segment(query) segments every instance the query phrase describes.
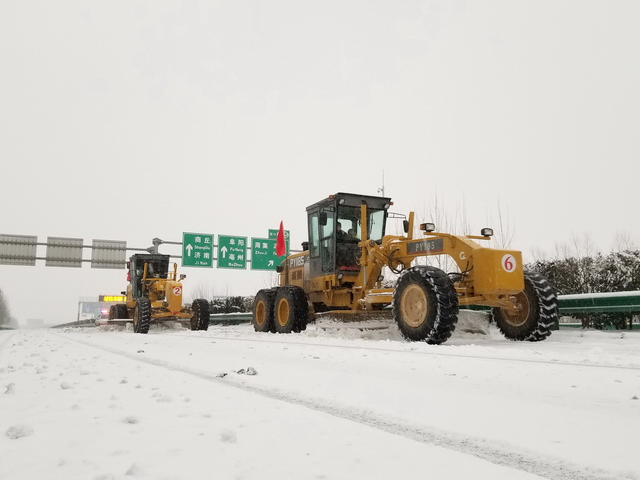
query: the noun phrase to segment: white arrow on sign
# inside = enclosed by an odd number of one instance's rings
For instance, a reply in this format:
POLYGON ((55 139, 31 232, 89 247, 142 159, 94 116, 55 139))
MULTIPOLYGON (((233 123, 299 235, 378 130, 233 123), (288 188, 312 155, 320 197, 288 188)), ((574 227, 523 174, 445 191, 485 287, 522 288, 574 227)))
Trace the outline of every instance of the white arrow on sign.
POLYGON ((268 266, 272 266, 274 265, 274 261, 272 260, 271 259, 268 263, 268 266))
POLYGON ((188 256, 191 256, 191 253, 194 247, 190 244, 188 244, 185 249, 186 249, 188 256))
POLYGON ((227 247, 225 246, 224 245, 221 249, 222 257, 225 258, 226 258, 227 247))

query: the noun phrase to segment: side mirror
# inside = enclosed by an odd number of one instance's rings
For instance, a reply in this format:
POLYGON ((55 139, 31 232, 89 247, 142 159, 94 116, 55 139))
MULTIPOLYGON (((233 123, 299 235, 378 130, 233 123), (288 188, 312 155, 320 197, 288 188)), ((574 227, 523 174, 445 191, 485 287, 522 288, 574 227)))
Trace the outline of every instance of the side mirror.
POLYGON ((309 243, 308 241, 304 241, 303 243, 302 241, 302 247, 303 251, 308 251, 309 249, 309 243))
POLYGON ((320 212, 319 217, 319 225, 324 226, 327 224, 327 213, 325 212, 320 212))
POLYGON ((409 221, 407 220, 403 220, 403 228, 405 233, 408 233, 409 231, 409 221))

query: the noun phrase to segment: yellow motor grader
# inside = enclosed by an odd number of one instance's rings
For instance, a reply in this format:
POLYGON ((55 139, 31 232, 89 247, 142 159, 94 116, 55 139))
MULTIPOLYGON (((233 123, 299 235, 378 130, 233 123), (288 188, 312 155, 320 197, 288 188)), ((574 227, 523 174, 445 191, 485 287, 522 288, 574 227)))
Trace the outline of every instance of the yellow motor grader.
POLYGON ((133 321, 133 332, 147 334, 151 323, 170 321, 176 321, 187 325, 193 330, 207 330, 209 325, 209 305, 207 300, 201 299, 194 300, 191 306, 182 306, 183 286, 181 282, 186 276, 182 274, 177 277, 177 264, 173 264, 172 271, 169 271, 170 256, 161 254, 133 254, 127 264, 129 270, 128 277, 129 282, 126 293, 126 303, 111 305, 109 313, 109 323, 121 323, 133 321))
POLYGON ((413 239, 414 213, 403 219, 404 235, 385 235, 391 198, 344 193, 338 193, 307 207, 309 241, 303 243, 303 252, 288 256, 278 268, 280 279, 278 287, 260 290, 255 297, 252 321, 255 331, 284 333, 299 332, 320 312, 331 312, 342 318, 353 316, 360 319, 379 314, 385 307, 392 306, 392 313, 401 333, 408 340, 439 344, 446 341, 454 331, 460 305, 479 305, 491 308, 491 318, 506 338, 514 340, 540 341, 549 336, 557 320, 557 302, 555 293, 546 278, 536 273, 523 271, 521 251, 484 248, 477 241, 490 239, 494 232, 488 228, 483 229, 480 236, 451 234, 436 232, 433 223, 420 224, 423 238, 413 239), (457 266, 456 271, 449 273, 430 265, 411 265, 417 257, 448 255, 457 266), (399 275, 395 288, 382 288, 383 266, 399 275))

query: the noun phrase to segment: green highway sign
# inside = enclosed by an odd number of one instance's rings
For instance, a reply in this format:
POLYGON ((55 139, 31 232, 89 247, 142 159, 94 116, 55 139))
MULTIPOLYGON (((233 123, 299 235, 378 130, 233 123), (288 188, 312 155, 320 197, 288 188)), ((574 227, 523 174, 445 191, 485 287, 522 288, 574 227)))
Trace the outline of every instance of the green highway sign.
MULTIPOLYGON (((288 230, 284 230, 285 243, 286 249, 286 255, 288 256, 290 253, 290 247, 289 249, 290 241, 290 231, 288 230)), ((276 239, 277 241, 277 236, 279 231, 278 229, 269 229, 268 239, 276 239)), ((281 258, 280 261, 282 260, 281 258)))
POLYGON ((182 258, 182 266, 213 267, 213 235, 196 233, 183 233, 182 258))
POLYGON ((277 266, 281 263, 285 256, 278 257, 275 251, 276 239, 252 238, 251 243, 252 254, 251 259, 251 270, 275 270, 277 266))
POLYGON ((218 243, 217 266, 219 268, 228 268, 245 269, 246 267, 247 251, 247 237, 242 237, 226 236, 218 235, 218 243))
MULTIPOLYGON (((269 229, 269 236, 267 236, 271 239, 276 239, 279 231, 278 229, 269 229)), ((284 230, 285 241, 289 242, 290 236, 290 231, 288 230, 284 230)))

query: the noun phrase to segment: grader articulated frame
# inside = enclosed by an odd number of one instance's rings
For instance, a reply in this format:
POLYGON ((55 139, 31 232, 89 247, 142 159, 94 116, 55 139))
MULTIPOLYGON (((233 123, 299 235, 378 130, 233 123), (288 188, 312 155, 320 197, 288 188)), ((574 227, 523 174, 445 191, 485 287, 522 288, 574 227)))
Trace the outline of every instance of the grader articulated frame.
POLYGON ((542 275, 523 271, 522 255, 519 251, 485 248, 476 241, 491 239, 492 229, 483 229, 480 236, 437 233, 433 224, 422 224, 423 238, 413 239, 414 217, 413 211, 403 222, 404 235, 385 235, 391 198, 339 193, 307 207, 309 234, 309 241, 303 243, 304 251, 287 257, 279 268, 280 286, 257 292, 254 305, 253 322, 255 330, 285 333, 302 331, 317 312, 334 311, 342 317, 352 316, 360 318, 375 314, 391 304, 394 319, 405 339, 438 344, 447 340, 455 329, 460 305, 480 305, 490 307, 492 318, 506 338, 516 340, 540 341, 549 336, 557 318, 557 299, 548 281, 542 275), (457 266, 457 271, 448 274, 433 265, 411 265, 418 257, 448 255, 457 266), (382 288, 384 266, 399 276, 395 288, 382 288))

